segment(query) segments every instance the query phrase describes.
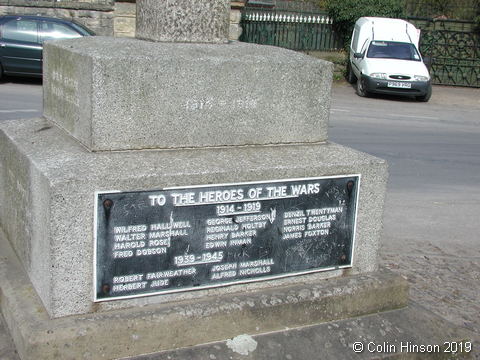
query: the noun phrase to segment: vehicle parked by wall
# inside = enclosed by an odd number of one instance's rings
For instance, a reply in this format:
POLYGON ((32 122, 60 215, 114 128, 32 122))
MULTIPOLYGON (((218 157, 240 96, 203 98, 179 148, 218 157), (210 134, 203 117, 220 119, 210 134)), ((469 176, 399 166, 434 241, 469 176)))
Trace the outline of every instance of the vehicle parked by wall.
POLYGON ((53 40, 78 38, 78 37, 95 35, 92 31, 82 25, 72 21, 46 17, 34 16, 26 16, 8 15, 6 16, 0 16, 0 78, 3 74, 10 75, 40 77, 42 76, 42 68, 43 62, 42 58, 43 42, 53 40))
POLYGON ((418 48, 420 36, 420 32, 412 23, 399 19, 372 17, 363 17, 357 20, 353 32, 350 47, 347 71, 347 78, 350 83, 357 81, 357 95, 362 96, 367 96, 371 93, 382 93, 405 96, 415 96, 418 101, 429 101, 432 92, 431 79, 418 48))

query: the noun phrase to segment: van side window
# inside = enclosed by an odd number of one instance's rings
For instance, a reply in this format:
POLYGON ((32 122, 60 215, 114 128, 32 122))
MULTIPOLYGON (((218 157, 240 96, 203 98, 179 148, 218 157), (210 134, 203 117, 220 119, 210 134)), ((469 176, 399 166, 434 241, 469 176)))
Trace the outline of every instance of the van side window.
POLYGON ((359 35, 359 31, 358 33, 357 29, 354 29, 352 40, 352 48, 354 52, 358 51, 357 48, 358 50, 359 35))
POLYGON ((38 42, 37 22, 29 20, 13 20, 8 22, 3 25, 3 30, 2 34, 4 40, 18 41, 25 42, 30 42, 34 43, 38 42))

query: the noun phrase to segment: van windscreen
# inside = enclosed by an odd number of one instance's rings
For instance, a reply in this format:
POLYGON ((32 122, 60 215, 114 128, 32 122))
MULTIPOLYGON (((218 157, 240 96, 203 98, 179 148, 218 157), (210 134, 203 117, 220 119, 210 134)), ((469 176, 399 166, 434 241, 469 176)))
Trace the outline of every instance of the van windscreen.
POLYGON ((367 54, 367 58, 385 58, 405 60, 416 61, 421 61, 420 55, 413 44, 409 43, 398 42, 388 41, 372 41, 369 47, 367 54))

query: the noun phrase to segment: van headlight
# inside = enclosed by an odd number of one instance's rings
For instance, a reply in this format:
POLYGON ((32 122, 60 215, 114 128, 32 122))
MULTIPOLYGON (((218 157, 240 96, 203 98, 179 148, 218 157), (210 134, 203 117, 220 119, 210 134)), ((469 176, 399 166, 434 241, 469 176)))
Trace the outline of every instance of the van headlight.
POLYGON ((387 74, 385 73, 371 73, 370 76, 371 78, 382 79, 387 79, 387 74))
POLYGON ((415 81, 425 81, 423 82, 429 81, 429 77, 420 75, 415 75, 414 78, 415 81))

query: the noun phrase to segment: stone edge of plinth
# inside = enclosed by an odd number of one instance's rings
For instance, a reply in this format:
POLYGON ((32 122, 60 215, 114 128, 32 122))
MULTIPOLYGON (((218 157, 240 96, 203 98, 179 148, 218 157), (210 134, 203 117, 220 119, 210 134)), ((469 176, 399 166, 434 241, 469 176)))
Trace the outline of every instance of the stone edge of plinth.
POLYGON ((50 319, 28 278, 1 230, 0 231, 0 298, 1 310, 21 358, 26 359, 48 359, 55 358, 70 359, 83 358, 94 359, 117 358, 168 350, 231 338, 243 333, 256 334, 314 324, 322 322, 358 316, 405 307, 408 302, 408 285, 405 279, 387 270, 380 272, 336 278, 312 284, 300 284, 251 292, 231 294, 199 301, 187 301, 120 310, 54 319, 50 319))

